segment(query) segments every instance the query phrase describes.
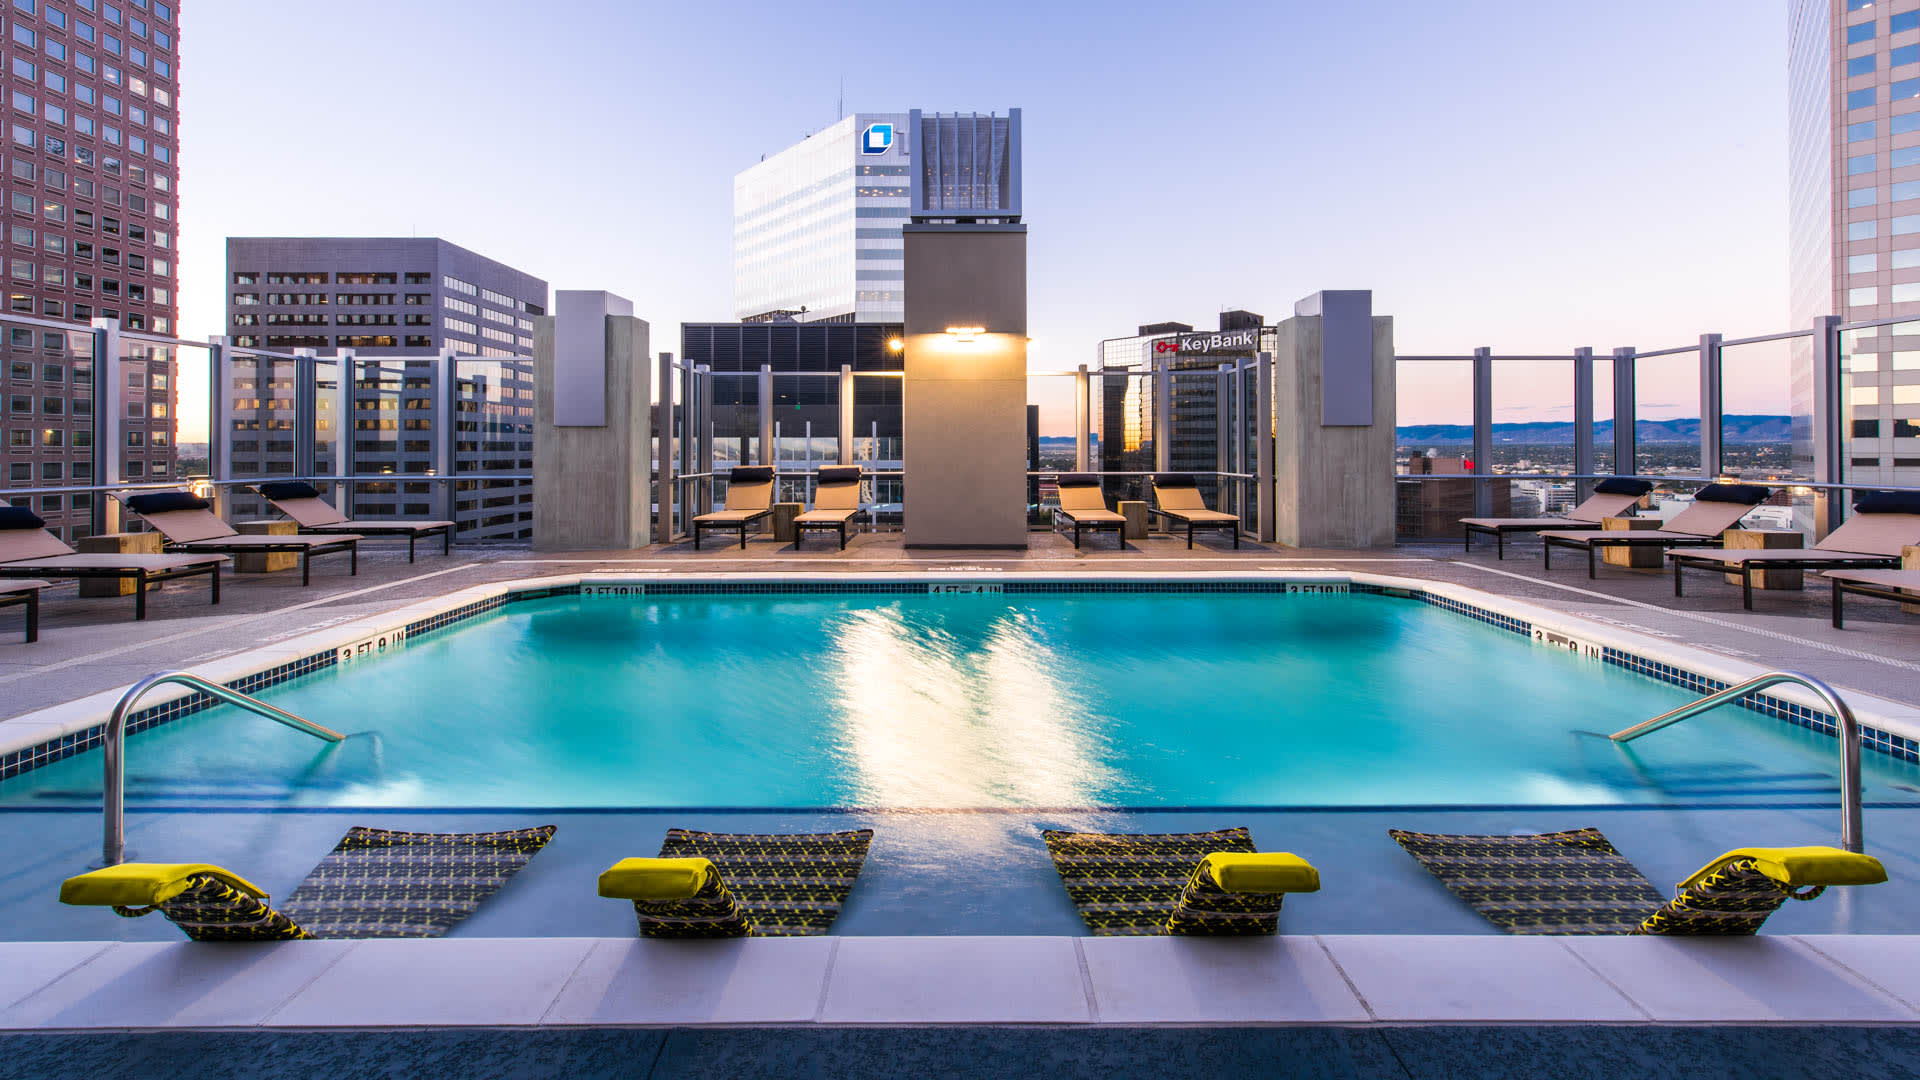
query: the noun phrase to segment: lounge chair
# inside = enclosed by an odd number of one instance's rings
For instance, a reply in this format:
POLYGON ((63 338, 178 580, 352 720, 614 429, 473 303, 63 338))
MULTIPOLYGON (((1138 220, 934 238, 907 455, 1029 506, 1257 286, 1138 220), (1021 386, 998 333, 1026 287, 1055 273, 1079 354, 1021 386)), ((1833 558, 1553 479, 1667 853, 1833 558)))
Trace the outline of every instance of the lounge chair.
POLYGON ((1126 545, 1124 537, 1125 517, 1107 507, 1099 477, 1083 474, 1064 474, 1058 477, 1059 506, 1055 513, 1073 525, 1074 548, 1079 549, 1083 530, 1101 531, 1112 530, 1123 550, 1126 545))
POLYGON ((42 519, 22 508, 0 506, 0 578, 75 579, 115 579, 133 581, 136 620, 146 619, 146 600, 149 583, 198 575, 208 576, 212 604, 219 603, 220 569, 229 559, 217 554, 79 554, 45 529, 42 519))
POLYGON ((417 539, 437 534, 443 536, 443 555, 450 555, 451 535, 457 523, 450 521, 349 520, 336 508, 322 499, 317 489, 302 481, 278 481, 254 485, 254 489, 275 507, 297 523, 302 533, 317 534, 354 533, 367 536, 406 536, 409 541, 409 564, 415 562, 415 546, 417 539))
POLYGON ((1630 549, 1650 547, 1663 548, 1686 545, 1710 545, 1719 543, 1721 535, 1772 493, 1765 486, 1715 483, 1702 488, 1695 495, 1693 505, 1676 515, 1659 529, 1641 531, 1571 530, 1542 532, 1544 568, 1551 569, 1551 552, 1556 546, 1586 550, 1589 578, 1596 577, 1595 552, 1608 546, 1630 549))
POLYGON ((472 913, 539 852, 557 829, 551 825, 517 830, 466 834, 415 833, 354 826, 279 906, 272 905, 268 893, 235 873, 209 863, 123 863, 70 878, 61 887, 59 901, 69 905, 106 906, 122 917, 140 917, 158 911, 195 941, 218 942, 332 938, 440 937, 472 913))
POLYGON ((1570 524, 1585 523, 1597 526, 1606 518, 1625 515, 1653 488, 1652 482, 1615 477, 1598 481, 1592 495, 1567 511, 1565 517, 1507 518, 1460 518, 1464 531, 1464 548, 1470 552, 1474 533, 1492 535, 1496 538, 1497 558, 1504 559, 1504 537, 1509 533, 1534 533, 1567 528, 1570 524))
POLYGON ((1812 900, 1829 886, 1874 884, 1888 880, 1883 865, 1875 858, 1830 847, 1740 848, 1721 855, 1679 884, 1671 900, 1657 889, 1594 828, 1551 833, 1489 836, 1425 834, 1389 829, 1390 836, 1449 889, 1503 931, 1516 934, 1593 934, 1752 935, 1785 900, 1812 900))
POLYGON ((1169 520, 1176 526, 1185 525, 1187 545, 1192 550, 1195 529, 1223 529, 1230 532, 1235 550, 1240 546, 1240 519, 1235 515, 1208 508, 1193 476, 1181 474, 1162 474, 1152 477, 1156 507, 1152 512, 1169 520))
POLYGON ((28 579, 12 581, 0 581, 0 607, 24 605, 25 623, 25 643, 35 643, 38 639, 39 603, 39 591, 50 584, 45 581, 28 579))
POLYGON ((1864 492, 1854 507, 1855 515, 1809 549, 1669 551, 1666 556, 1673 566, 1675 596, 1682 595, 1682 567, 1696 567, 1740 576, 1744 608, 1753 610, 1753 574, 1764 571, 1893 569, 1900 567, 1903 547, 1920 543, 1920 493, 1864 492))
POLYGON ((846 547, 848 526, 854 517, 865 512, 860 505, 861 471, 857 466, 841 467, 821 467, 817 474, 813 509, 797 515, 794 521, 794 544, 797 549, 807 530, 837 531, 841 551, 846 547))
POLYGON ((1822 575, 1831 582, 1832 602, 1832 627, 1842 630, 1844 598, 1848 594, 1889 600, 1905 604, 1920 605, 1920 570, 1892 570, 1829 571, 1822 575))
POLYGON ((242 535, 211 512, 207 501, 184 491, 114 496, 164 536, 169 551, 238 554, 298 553, 303 587, 310 584, 310 559, 317 555, 344 552, 350 555, 350 575, 357 575, 357 543, 362 537, 358 533, 330 534, 327 538, 275 535, 242 535))
POLYGON ((607 869, 598 879, 599 896, 632 901, 642 936, 656 938, 717 938, 751 936, 813 936, 827 933, 861 873, 873 833, 867 829, 818 834, 721 834, 675 829, 669 829, 658 858, 628 858, 607 869))
POLYGON ((692 522, 695 551, 700 549, 703 530, 737 530, 740 537, 739 547, 745 549, 747 528, 752 523, 771 516, 775 485, 775 469, 771 466, 744 466, 731 469, 723 510, 697 515, 692 522))
POLYGON ((1241 827, 1210 832, 1173 834, 1115 834, 1043 830, 1043 838, 1067 893, 1090 930, 1097 936, 1217 936, 1268 935, 1277 933, 1279 913, 1286 893, 1316 891, 1321 887, 1317 869, 1293 853, 1256 853, 1249 831, 1241 827))

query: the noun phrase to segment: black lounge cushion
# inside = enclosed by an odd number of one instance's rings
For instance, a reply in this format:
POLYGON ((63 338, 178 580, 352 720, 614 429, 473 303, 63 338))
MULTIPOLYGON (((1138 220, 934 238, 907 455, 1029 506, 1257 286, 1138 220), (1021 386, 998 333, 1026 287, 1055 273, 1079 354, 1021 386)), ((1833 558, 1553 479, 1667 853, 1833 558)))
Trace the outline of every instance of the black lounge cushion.
POLYGON ((45 524, 44 520, 25 507, 16 507, 8 505, 0 505, 0 530, 33 529, 43 528, 45 524))
POLYGON ((1695 493, 1695 501, 1743 504, 1751 506, 1760 504, 1771 495, 1771 489, 1760 485, 1714 483, 1706 486, 1695 493))
POLYGON ((862 478, 862 469, 858 466, 830 466, 818 468, 816 479, 818 484, 829 484, 858 483, 862 478))
POLYGON ((1853 509, 1863 514, 1890 513, 1920 514, 1920 492, 1902 491, 1865 491, 1858 495, 1853 509))
POLYGON ((776 470, 771 466, 744 466, 731 469, 729 477, 730 483, 750 484, 770 482, 774 480, 776 470))
POLYGON ((1197 480, 1190 474, 1156 474, 1153 479, 1154 486, 1164 488, 1197 488, 1197 480))
POLYGON ((1098 486, 1100 482, 1099 477, 1088 474, 1061 474, 1057 480, 1057 487, 1081 487, 1098 486))
POLYGON ((204 510, 210 508, 210 503, 188 492, 161 492, 132 496, 126 500, 127 505, 137 513, 142 515, 184 510, 204 510))
POLYGON ((1654 485, 1647 481, 1615 477, 1602 480, 1596 484, 1594 490, 1596 494, 1643 496, 1650 492, 1654 485))
POLYGON ((320 498, 320 492, 309 483, 298 481, 279 481, 259 484, 257 489, 263 496, 271 500, 310 498, 320 498))

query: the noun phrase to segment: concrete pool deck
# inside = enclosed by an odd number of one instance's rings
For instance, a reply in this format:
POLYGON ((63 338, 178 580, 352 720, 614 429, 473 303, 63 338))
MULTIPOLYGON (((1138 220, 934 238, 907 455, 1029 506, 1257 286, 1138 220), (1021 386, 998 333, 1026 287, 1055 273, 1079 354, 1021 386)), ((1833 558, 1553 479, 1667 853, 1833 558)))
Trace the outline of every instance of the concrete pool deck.
MULTIPOLYGON (((1920 936, 1779 934, 1730 941, 1325 934, 1225 942, 1097 939, 1073 936, 838 937, 800 941, 641 943, 626 937, 454 937, 447 940, 289 943, 267 947, 148 942, 53 941, 0 943, 0 1027, 11 1030, 770 1025, 1389 1025, 1411 1023, 1618 1023, 1901 1024, 1920 1022, 1920 936)), ((926 572, 980 577, 1022 573, 1284 571, 1382 574, 1480 590, 1542 609, 1757 666, 1796 668, 1908 708, 1920 707, 1920 623, 1885 602, 1854 603, 1845 632, 1827 626, 1827 590, 1760 594, 1756 613, 1741 612, 1739 590, 1700 574, 1676 602, 1667 575, 1607 568, 1596 583, 1573 565, 1544 575, 1531 545, 1504 561, 1439 545, 1359 552, 1208 548, 1160 537, 1111 551, 1098 541, 1078 553, 1057 536, 1040 533, 1027 553, 906 551, 895 534, 862 534, 844 553, 763 541, 693 554, 685 544, 626 552, 543 554, 512 548, 472 549, 410 565, 389 549, 364 555, 358 578, 319 569, 309 590, 287 575, 231 579, 215 609, 200 590, 171 588, 153 596, 147 622, 132 622, 130 600, 78 600, 69 585, 46 596, 40 644, 19 644, 16 615, 0 613, 0 736, 8 718, 123 686, 157 669, 218 669, 244 651, 362 622, 468 587, 559 574, 926 572)))

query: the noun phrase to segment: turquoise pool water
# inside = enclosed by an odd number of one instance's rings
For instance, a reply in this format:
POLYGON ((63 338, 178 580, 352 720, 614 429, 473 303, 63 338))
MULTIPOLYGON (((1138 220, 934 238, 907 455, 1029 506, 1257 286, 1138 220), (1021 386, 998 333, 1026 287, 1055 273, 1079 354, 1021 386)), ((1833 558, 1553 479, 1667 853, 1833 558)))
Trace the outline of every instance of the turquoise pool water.
MULTIPOLYGON (((415 807, 956 808, 1763 805, 1831 806, 1837 798, 1834 740, 1735 708, 1700 717, 1624 748, 1603 735, 1689 700, 1688 692, 1409 600, 1376 595, 1045 594, 572 597, 525 602, 410 643, 395 653, 273 687, 264 699, 352 735, 334 747, 223 706, 130 737, 128 803, 146 807, 415 807)), ((100 760, 94 751, 0 783, 2 805, 97 807, 100 760)), ((1865 775, 1868 801, 1920 802, 1920 769, 1868 752, 1865 775)))

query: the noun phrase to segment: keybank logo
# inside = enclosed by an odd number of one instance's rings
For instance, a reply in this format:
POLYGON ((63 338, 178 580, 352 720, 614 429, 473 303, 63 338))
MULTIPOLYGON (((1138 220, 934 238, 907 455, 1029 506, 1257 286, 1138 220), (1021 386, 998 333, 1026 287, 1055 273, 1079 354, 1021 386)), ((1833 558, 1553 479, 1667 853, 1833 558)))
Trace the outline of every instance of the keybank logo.
POLYGON ((892 147, 894 139, 894 125, 890 123, 875 123, 866 128, 863 134, 861 144, 861 153, 868 155, 884 154, 892 147))

